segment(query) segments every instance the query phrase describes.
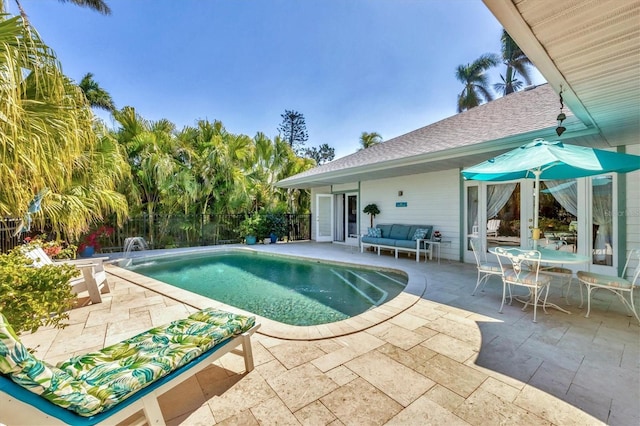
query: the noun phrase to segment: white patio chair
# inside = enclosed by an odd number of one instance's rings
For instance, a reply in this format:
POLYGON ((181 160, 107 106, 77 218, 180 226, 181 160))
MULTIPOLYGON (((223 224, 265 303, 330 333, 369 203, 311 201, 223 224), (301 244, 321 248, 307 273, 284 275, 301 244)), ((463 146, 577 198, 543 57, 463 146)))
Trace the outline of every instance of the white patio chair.
POLYGON ((497 237, 498 235, 498 231, 500 226, 501 220, 497 219, 492 219, 487 221, 487 230, 486 234, 488 238, 490 236, 497 237))
POLYGON ((102 303, 102 298, 101 294, 110 292, 106 273, 104 269, 103 262, 107 258, 103 257, 71 260, 67 260, 53 261, 41 247, 29 247, 29 249, 22 251, 26 256, 34 261, 32 266, 41 267, 45 265, 53 265, 66 263, 75 265, 81 272, 78 276, 71 279, 69 283, 74 294, 78 294, 84 291, 88 292, 90 299, 92 303, 102 303))
POLYGON ((542 296, 545 296, 541 306, 546 314, 546 301, 551 280, 551 276, 540 273, 540 263, 541 255, 539 251, 535 250, 524 250, 516 248, 508 249, 497 247, 495 251, 502 270, 503 286, 503 292, 502 303, 499 312, 502 313, 503 308, 506 297, 507 287, 509 291, 510 305, 514 299, 511 293, 511 286, 519 286, 527 288, 529 292, 528 300, 518 300, 525 304, 522 310, 525 310, 530 303, 534 308, 533 323, 537 322, 537 308, 540 303, 542 296))
POLYGON ((499 263, 496 263, 487 261, 486 252, 486 248, 479 238, 471 238, 469 241, 476 261, 478 273, 476 285, 472 293, 473 296, 482 283, 481 291, 484 291, 484 287, 491 276, 502 276, 502 270, 499 263))
MULTIPOLYGON (((620 277, 613 276, 585 271, 578 271, 577 276, 580 282, 586 287, 587 293, 588 306, 585 318, 589 317, 591 302, 591 294, 594 290, 603 289, 613 292, 620 300, 629 311, 640 322, 640 318, 635 308, 633 296, 634 287, 640 285, 638 281, 640 274, 640 249, 632 249, 629 253, 624 267, 620 277), (629 279, 626 278, 627 274, 631 267, 635 268, 629 279), (624 293, 628 293, 630 300, 625 300, 624 293), (631 265, 635 262, 635 266, 631 265)), ((581 293, 581 308, 583 305, 582 291, 581 293)))

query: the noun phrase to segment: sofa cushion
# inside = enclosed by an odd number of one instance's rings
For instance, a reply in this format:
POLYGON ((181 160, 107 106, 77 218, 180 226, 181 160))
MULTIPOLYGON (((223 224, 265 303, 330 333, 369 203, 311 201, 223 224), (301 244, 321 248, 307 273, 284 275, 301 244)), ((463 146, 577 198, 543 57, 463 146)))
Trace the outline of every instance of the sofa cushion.
POLYGON ((388 246, 392 247, 396 245, 395 244, 396 240, 389 238, 378 238, 376 244, 388 246))
MULTIPOLYGON (((407 248, 416 249, 416 241, 410 240, 395 240, 395 247, 407 248)), ((421 248, 423 244, 422 242, 421 246, 421 248)))
POLYGON ((381 237, 384 238, 391 238, 390 236, 392 225, 390 224, 380 224, 376 226, 381 230, 381 237))
MULTIPOLYGON (((401 248, 405 248, 416 249, 416 246, 417 242, 412 240, 395 240, 395 247, 401 248)), ((423 249, 428 249, 430 244, 424 241, 420 241, 420 248, 423 249)))
POLYGON ((383 244, 383 243, 379 241, 383 239, 381 238, 371 237, 367 236, 363 236, 361 239, 362 244, 363 243, 374 244, 383 244))
MULTIPOLYGON (((388 237, 389 238, 396 240, 410 240, 411 236, 409 233, 410 225, 393 224, 390 233, 388 237)), ((387 237, 385 234, 384 237, 387 237)))

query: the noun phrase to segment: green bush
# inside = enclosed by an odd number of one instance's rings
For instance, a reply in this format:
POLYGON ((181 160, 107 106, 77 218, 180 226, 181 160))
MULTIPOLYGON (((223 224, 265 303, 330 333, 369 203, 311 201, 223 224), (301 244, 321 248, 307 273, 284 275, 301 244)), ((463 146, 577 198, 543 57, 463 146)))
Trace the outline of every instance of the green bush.
POLYGON ((16 332, 29 331, 34 332, 41 326, 52 326, 59 328, 66 326, 61 322, 68 318, 68 311, 73 305, 75 297, 72 293, 69 280, 79 273, 75 266, 66 264, 37 267, 32 266, 33 261, 22 254, 23 247, 18 247, 6 254, 0 254, 0 310, 11 324, 16 332))
POLYGON ((284 236, 288 234, 288 228, 286 218, 284 214, 274 213, 267 213, 265 217, 265 226, 269 234, 274 233, 278 238, 282 238, 284 236))
POLYGON ((245 218, 239 225, 238 231, 241 237, 250 236, 254 236, 258 238, 263 238, 267 235, 264 235, 264 219, 263 215, 259 214, 258 212, 254 212, 253 214, 245 218))

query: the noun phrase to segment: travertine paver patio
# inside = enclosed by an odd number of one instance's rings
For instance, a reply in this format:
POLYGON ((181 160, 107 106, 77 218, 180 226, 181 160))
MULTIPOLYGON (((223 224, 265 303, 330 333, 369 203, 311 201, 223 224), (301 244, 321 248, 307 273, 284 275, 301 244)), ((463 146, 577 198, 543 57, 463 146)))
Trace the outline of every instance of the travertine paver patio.
MULTIPOLYGON (((475 265, 432 261, 418 264, 413 259, 379 256, 332 244, 295 243, 256 247, 262 249, 335 259, 400 265, 426 277, 427 289, 417 302, 401 313, 366 330, 338 337, 311 341, 291 341, 257 334, 254 339, 255 370, 246 375, 241 357, 231 354, 160 398, 164 416, 171 425, 234 425, 282 424, 325 425, 523 424, 640 425, 640 327, 608 293, 597 294, 590 318, 585 319, 574 298, 570 316, 557 311, 539 315, 537 324, 532 323, 530 310, 522 312, 519 305, 506 306, 502 315, 498 313, 502 285, 493 277, 485 291, 470 297, 476 278, 475 265)), ((111 277, 112 293, 101 303, 71 310, 70 326, 62 330, 43 329, 22 339, 42 357, 53 363, 118 341, 143 330, 187 315, 197 309, 117 277, 111 277)), ((557 288, 549 297, 564 304, 557 288)))

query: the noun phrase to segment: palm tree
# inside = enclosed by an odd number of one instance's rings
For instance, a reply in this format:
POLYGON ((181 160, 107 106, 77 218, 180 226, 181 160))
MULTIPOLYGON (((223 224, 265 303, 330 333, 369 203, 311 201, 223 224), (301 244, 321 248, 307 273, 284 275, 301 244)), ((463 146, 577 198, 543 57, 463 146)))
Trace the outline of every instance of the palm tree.
POLYGON ((380 134, 376 132, 369 133, 367 132, 362 132, 361 136, 359 141, 361 146, 358 150, 365 149, 383 142, 382 138, 380 134))
POLYGON ((108 92, 100 87, 98 83, 93 78, 93 73, 87 73, 82 79, 79 85, 88 100, 91 107, 103 109, 112 113, 116 109, 113 100, 108 92))
POLYGON ((458 102, 457 111, 461 112, 480 105, 484 101, 489 101, 493 100, 493 96, 490 91, 489 85, 487 78, 486 71, 492 67, 496 66, 499 62, 498 56, 494 54, 485 54, 470 64, 464 65, 459 65, 456 70, 456 77, 464 86, 463 90, 458 96, 458 102))
POLYGON ((69 2, 73 3, 78 6, 87 7, 105 15, 111 15, 111 10, 107 4, 104 0, 57 0, 63 3, 69 2))
MULTIPOLYGON (((70 2, 82 7, 87 7, 92 9, 102 14, 107 15, 111 15, 111 10, 108 6, 104 0, 57 0, 63 3, 70 2)), ((28 17, 21 4, 19 0, 15 0, 16 3, 24 23, 28 25, 29 24, 28 17)))
POLYGON ((534 65, 507 32, 503 29, 501 40, 501 55, 502 63, 506 66, 505 75, 501 75, 502 82, 494 84, 494 89, 499 92, 503 93, 503 95, 507 95, 522 88, 523 84, 517 77, 518 73, 523 78, 527 85, 531 84, 531 80, 528 67, 534 65))
POLYGON ((100 124, 94 124, 94 117, 85 97, 77 86, 63 74, 55 54, 39 37, 36 31, 24 24, 20 17, 8 18, 0 16, 0 67, 3 71, 0 77, 0 118, 0 150, 3 154, 0 160, 0 215, 19 217, 25 212, 34 195, 47 187, 49 191, 42 203, 42 211, 34 219, 41 224, 47 219, 56 232, 64 231, 67 236, 77 236, 93 224, 114 213, 121 219, 127 212, 126 199, 115 191, 118 182, 126 177, 129 171, 118 146, 100 124))

